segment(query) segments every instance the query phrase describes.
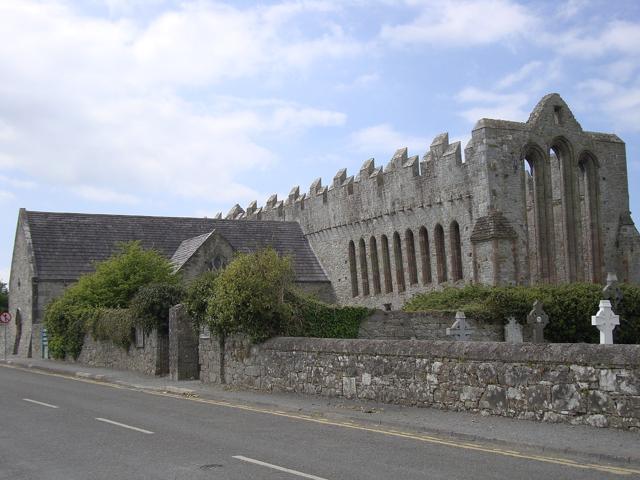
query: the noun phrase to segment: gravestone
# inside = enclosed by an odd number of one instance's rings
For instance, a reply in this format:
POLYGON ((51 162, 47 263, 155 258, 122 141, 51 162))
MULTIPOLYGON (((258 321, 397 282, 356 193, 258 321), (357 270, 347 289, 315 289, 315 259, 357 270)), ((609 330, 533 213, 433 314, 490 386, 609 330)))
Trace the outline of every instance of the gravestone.
POLYGON ((611 306, 611 302, 608 300, 600 300, 599 309, 595 316, 591 317, 592 321, 592 325, 597 327, 600 332, 600 344, 613 344, 613 331, 618 324, 619 326, 619 316, 614 313, 611 306))
POLYGON ((455 316, 455 320, 451 327, 446 328, 446 335, 453 337, 457 341, 469 341, 472 334, 474 330, 469 324, 466 319, 464 312, 458 311, 455 316))
POLYGON ((603 289, 602 294, 602 299, 611 301, 612 308, 617 310, 619 306, 623 296, 621 289, 619 288, 617 275, 611 272, 607 274, 606 285, 603 289))
POLYGON ((527 324, 530 326, 532 335, 531 341, 534 343, 544 343, 544 329, 549 321, 549 317, 544 311, 542 302, 535 300, 533 307, 527 317, 527 324))
POLYGON ((513 316, 509 317, 508 322, 505 326, 505 342, 510 343, 523 343, 523 336, 522 327, 513 316))

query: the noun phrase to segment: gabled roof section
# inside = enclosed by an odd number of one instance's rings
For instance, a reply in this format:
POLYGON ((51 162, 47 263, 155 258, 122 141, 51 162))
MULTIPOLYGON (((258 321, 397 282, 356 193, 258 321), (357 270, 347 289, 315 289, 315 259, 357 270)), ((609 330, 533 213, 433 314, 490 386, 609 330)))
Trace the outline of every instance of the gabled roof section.
POLYGON ((198 250, 215 231, 214 229, 213 231, 187 239, 181 242, 178 248, 174 253, 170 261, 174 267, 174 271, 178 271, 198 250))
POLYGON ((528 125, 533 127, 542 124, 572 125, 582 132, 582 128, 575 118, 569 107, 559 94, 555 93, 551 93, 544 96, 534 108, 527 122, 528 125))
POLYGON ((184 241, 209 234, 214 230, 226 239, 236 251, 247 253, 271 246, 281 255, 290 255, 293 261, 296 280, 302 282, 316 282, 329 281, 303 233, 299 224, 295 222, 271 221, 229 220, 202 218, 165 217, 24 211, 30 229, 36 264, 35 276, 44 280, 74 280, 83 274, 92 272, 94 262, 108 259, 115 251, 118 243, 139 240, 144 248, 157 250, 168 259, 172 258, 184 241))

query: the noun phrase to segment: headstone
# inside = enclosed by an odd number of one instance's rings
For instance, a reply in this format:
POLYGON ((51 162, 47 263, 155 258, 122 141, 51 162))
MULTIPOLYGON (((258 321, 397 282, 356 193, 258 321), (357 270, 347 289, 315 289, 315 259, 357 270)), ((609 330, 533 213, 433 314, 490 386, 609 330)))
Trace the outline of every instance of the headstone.
POLYGON ((611 302, 608 300, 600 300, 599 309, 595 316, 591 317, 592 321, 592 325, 597 327, 600 332, 600 344, 613 344, 613 331, 618 324, 619 326, 619 316, 614 313, 611 306, 611 302))
POLYGON ((533 308, 527 316, 527 324, 531 327, 532 335, 531 341, 534 343, 544 343, 544 329, 550 319, 543 309, 543 303, 538 300, 534 301, 533 308))
POLYGON ((508 322, 505 326, 505 342, 510 343, 523 343, 523 336, 522 327, 519 322, 512 316, 508 318, 508 322))
POLYGON ((611 272, 607 274, 606 285, 603 289, 602 294, 602 299, 610 301, 613 308, 618 309, 623 296, 621 289, 619 288, 617 275, 611 272))
POLYGON ((451 327, 446 328, 446 335, 452 337, 458 341, 469 341, 472 334, 474 330, 469 324, 466 319, 464 312, 458 311, 455 316, 455 320, 451 327))

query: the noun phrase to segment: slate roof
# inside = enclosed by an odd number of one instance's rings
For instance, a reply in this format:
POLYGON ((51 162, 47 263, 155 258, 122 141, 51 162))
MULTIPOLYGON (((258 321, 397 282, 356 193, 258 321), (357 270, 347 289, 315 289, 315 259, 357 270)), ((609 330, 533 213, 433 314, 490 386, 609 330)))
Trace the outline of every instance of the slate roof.
POLYGON ((215 231, 213 231, 190 238, 182 241, 170 260, 176 271, 180 269, 191 257, 198 249, 211 235, 215 231))
POLYGON ((30 230, 36 266, 36 276, 41 279, 74 280, 83 274, 93 271, 93 262, 108 259, 113 253, 118 242, 139 240, 144 248, 154 248, 170 260, 183 241, 215 231, 221 235, 239 252, 247 253, 271 245, 280 255, 292 255, 297 282, 329 281, 304 235, 299 224, 295 222, 235 220, 200 218, 115 215, 24 211, 30 230))

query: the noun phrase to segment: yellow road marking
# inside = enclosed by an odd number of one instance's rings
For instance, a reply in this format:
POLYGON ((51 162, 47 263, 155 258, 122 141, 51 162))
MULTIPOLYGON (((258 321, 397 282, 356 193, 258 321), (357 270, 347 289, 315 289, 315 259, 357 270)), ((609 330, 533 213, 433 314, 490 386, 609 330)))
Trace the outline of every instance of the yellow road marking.
POLYGON ((451 440, 430 435, 409 432, 393 429, 387 429, 379 427, 372 427, 347 421, 340 421, 287 412, 261 407, 257 407, 221 400, 206 399, 144 389, 144 387, 134 387, 72 376, 13 365, 0 364, 3 368, 9 368, 37 374, 56 377, 114 388, 135 391, 152 395, 167 397, 257 413, 266 414, 325 425, 363 431, 419 441, 434 444, 516 458, 566 466, 574 468, 597 471, 620 475, 627 475, 640 474, 640 470, 630 468, 591 463, 579 463, 573 460, 565 458, 532 454, 474 443, 451 440))

